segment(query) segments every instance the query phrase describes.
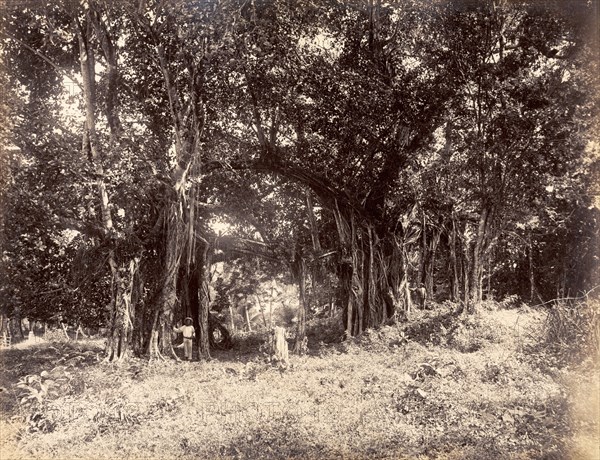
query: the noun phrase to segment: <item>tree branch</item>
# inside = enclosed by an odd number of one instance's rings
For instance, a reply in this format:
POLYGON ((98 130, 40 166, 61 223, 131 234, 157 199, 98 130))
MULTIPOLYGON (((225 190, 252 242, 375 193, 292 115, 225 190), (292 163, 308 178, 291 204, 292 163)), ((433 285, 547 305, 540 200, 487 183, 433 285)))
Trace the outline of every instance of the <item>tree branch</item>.
POLYGON ((71 73, 66 70, 62 68, 52 60, 40 51, 32 47, 26 43, 5 31, 1 31, 0 33, 6 37, 16 42, 27 49, 35 54, 43 60, 50 65, 60 74, 62 74, 70 78, 74 84, 76 84, 81 90, 83 93, 83 87, 75 78, 71 73))

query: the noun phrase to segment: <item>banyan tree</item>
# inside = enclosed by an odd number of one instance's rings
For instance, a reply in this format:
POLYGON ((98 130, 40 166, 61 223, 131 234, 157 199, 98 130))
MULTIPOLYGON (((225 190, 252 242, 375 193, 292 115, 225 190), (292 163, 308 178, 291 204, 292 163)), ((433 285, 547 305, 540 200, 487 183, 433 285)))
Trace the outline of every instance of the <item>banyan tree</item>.
MULTIPOLYGON (((14 141, 34 167, 46 163, 58 171, 51 180, 65 186, 55 195, 76 211, 56 216, 57 223, 76 232, 94 257, 101 253, 110 293, 104 292, 109 320, 108 360, 124 359, 130 347, 154 357, 173 357, 172 325, 190 315, 197 332, 199 357, 208 359, 215 327, 227 338, 227 330, 210 315, 209 274, 219 243, 209 224, 213 217, 231 214, 240 195, 250 196, 259 183, 289 195, 302 216, 272 215, 263 218, 285 220, 297 240, 260 241, 248 252, 285 263, 300 286, 300 308, 306 310, 305 277, 319 278, 324 272, 337 278, 336 296, 348 337, 411 314, 411 286, 421 283, 430 291, 445 282, 451 299, 473 306, 482 299, 484 278, 489 282, 495 247, 509 233, 527 228, 531 297, 537 292, 532 237, 544 199, 584 151, 586 139, 578 127, 590 123, 583 91, 593 80, 582 42, 586 21, 562 13, 509 2, 408 2, 393 4, 378 1, 155 1, 151 0, 66 2, 2 11, 3 49, 17 94, 14 141), (53 125, 33 140, 23 113, 41 125, 43 118, 27 98, 47 97, 53 125), (70 82, 80 115, 67 129, 62 125, 65 82, 70 82), (229 178, 250 178, 236 196, 228 188, 229 178), (62 157, 48 158, 48 151, 69 152, 62 157), (290 247, 277 254, 276 244, 290 247)), ((260 234, 250 208, 236 211, 260 234)), ((38 197, 49 210, 58 207, 50 198, 38 197)), ((245 250, 232 242, 230 250, 245 250)))

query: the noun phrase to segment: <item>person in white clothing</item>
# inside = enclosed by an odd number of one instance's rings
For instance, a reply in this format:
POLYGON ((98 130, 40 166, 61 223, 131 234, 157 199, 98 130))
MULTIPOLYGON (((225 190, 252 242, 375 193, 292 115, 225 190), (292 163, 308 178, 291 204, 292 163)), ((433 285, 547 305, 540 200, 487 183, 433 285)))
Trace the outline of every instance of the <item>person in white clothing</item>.
POLYGON ((192 318, 188 317, 184 319, 184 325, 178 328, 173 328, 174 332, 179 332, 183 334, 183 339, 184 357, 188 360, 192 360, 193 340, 195 337, 195 330, 193 326, 192 318))

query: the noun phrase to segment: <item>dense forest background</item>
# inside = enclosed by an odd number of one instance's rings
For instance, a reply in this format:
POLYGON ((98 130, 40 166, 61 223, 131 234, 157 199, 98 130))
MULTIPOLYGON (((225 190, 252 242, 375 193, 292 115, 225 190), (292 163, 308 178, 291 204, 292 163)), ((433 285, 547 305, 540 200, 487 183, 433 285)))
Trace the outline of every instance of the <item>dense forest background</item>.
POLYGON ((509 297, 540 305, 553 299, 589 295, 600 284, 598 258, 599 182, 598 4, 594 1, 336 1, 332 0, 62 1, 3 2, 0 18, 0 136, 2 145, 0 175, 0 310, 4 329, 10 318, 108 329, 107 359, 124 359, 129 352, 173 357, 171 327, 187 315, 194 318, 201 358, 237 329, 295 324, 295 351, 304 349, 306 318, 338 314, 348 337, 393 321, 410 321, 412 307, 450 300, 468 315, 487 301, 509 297))

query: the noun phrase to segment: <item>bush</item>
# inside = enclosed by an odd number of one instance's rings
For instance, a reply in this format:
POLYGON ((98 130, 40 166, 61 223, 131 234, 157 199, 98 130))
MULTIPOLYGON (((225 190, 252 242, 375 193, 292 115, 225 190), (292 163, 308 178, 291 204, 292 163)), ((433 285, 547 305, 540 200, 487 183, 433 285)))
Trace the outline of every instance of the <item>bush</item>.
POLYGON ((600 352, 598 301, 584 301, 577 299, 556 299, 550 309, 544 325, 546 345, 552 351, 568 361, 576 360, 590 356, 597 356, 600 352))
POLYGON ((514 294, 506 297, 500 302, 501 307, 505 309, 520 308, 522 304, 521 298, 518 295, 514 294))
POLYGON ((345 330, 340 315, 336 315, 335 317, 329 318, 319 318, 308 321, 306 327, 306 332, 310 347, 313 347, 321 343, 326 344, 342 342, 345 334, 345 330))
POLYGON ((239 332, 233 339, 233 349, 246 353, 255 353, 259 350, 260 346, 268 342, 269 336, 269 332, 265 330, 261 330, 259 331, 247 331, 239 332))
POLYGON ((21 378, 16 385, 19 390, 20 403, 27 413, 26 420, 30 432, 49 432, 53 431, 55 427, 55 423, 51 418, 47 416, 46 407, 48 400, 57 398, 61 395, 69 392, 72 378, 71 374, 67 371, 65 366, 57 366, 49 372, 44 370, 39 374, 35 374, 27 375, 21 378))

